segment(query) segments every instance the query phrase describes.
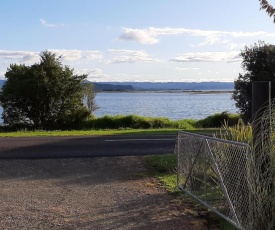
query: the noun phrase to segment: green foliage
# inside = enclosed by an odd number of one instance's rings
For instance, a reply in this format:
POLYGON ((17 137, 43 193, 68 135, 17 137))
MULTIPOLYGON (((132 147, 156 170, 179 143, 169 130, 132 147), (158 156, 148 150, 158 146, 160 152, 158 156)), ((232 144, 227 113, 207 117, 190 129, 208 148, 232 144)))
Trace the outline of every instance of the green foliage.
POLYGON ((0 101, 3 108, 3 114, 2 116, 4 123, 10 126, 16 126, 37 129, 61 129, 77 127, 86 119, 90 116, 92 109, 88 110, 83 103, 84 92, 91 94, 93 88, 90 88, 84 83, 88 75, 74 75, 73 70, 67 66, 63 66, 61 62, 61 57, 58 57, 53 53, 45 51, 40 54, 40 62, 29 66, 24 65, 11 64, 5 75, 7 80, 4 85, 0 94, 0 101))
POLYGON ((167 191, 174 193, 178 192, 177 183, 177 176, 175 171, 176 169, 177 162, 176 155, 174 154, 166 154, 168 155, 163 155, 147 156, 146 159, 146 165, 150 171, 150 174, 155 176, 159 178, 160 180, 164 185, 167 191))
POLYGON ((213 135, 216 137, 218 137, 222 139, 235 141, 250 144, 248 145, 252 146, 252 138, 253 140, 252 133, 252 125, 250 124, 245 125, 243 122, 239 121, 236 125, 230 127, 226 122, 224 123, 222 129, 218 132, 220 133, 213 135))
POLYGON ((176 173, 171 174, 161 175, 160 174, 159 178, 165 186, 166 190, 171 193, 176 193, 180 191, 178 191, 177 182, 177 177, 176 173))
POLYGON ((156 172, 159 173, 171 173, 175 171, 176 164, 177 162, 176 155, 168 154, 166 155, 161 155, 149 156, 146 158, 146 162, 147 166, 148 166, 156 172))
POLYGON ((221 112, 223 113, 219 113, 212 115, 200 120, 197 122, 197 126, 203 128, 208 128, 221 127, 225 122, 229 125, 227 126, 232 126, 238 124, 240 117, 238 114, 231 114, 227 112, 221 112))
POLYGON ((105 115, 105 116, 97 118, 93 118, 84 122, 83 124, 83 128, 90 129, 119 129, 123 128, 140 129, 145 129, 166 128, 170 128, 187 129, 191 130, 195 128, 194 127, 193 125, 197 122, 194 120, 186 120, 172 121, 167 118, 156 118, 146 117, 135 115, 121 115, 113 116, 105 115))
POLYGON ((244 74, 239 74, 238 78, 235 82, 234 90, 232 98, 236 101, 236 107, 239 108, 241 114, 243 119, 247 122, 251 119, 252 107, 252 81, 271 81, 272 89, 272 98, 275 98, 275 46, 273 45, 266 44, 263 42, 259 42, 258 44, 254 44, 254 46, 248 47, 246 46, 244 50, 239 54, 243 57, 242 67, 244 71, 244 74))

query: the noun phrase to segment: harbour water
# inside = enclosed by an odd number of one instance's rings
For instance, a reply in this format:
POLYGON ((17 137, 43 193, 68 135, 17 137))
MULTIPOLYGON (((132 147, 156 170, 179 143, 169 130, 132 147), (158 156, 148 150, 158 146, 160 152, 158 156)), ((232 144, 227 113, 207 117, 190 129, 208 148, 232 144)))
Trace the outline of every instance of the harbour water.
POLYGON ((215 113, 226 111, 232 113, 236 113, 237 109, 235 106, 235 102, 231 99, 232 93, 227 92, 225 93, 202 92, 198 93, 190 92, 101 92, 96 94, 96 103, 99 109, 95 111, 95 116, 100 117, 106 115, 113 115, 124 114, 122 115, 134 114, 153 117, 166 117, 172 120, 178 120, 187 118, 198 119, 204 118, 215 113))
MULTIPOLYGON (((232 93, 211 93, 207 92, 203 93, 185 92, 100 92, 95 96, 96 103, 99 108, 94 113, 97 118, 106 115, 126 115, 133 114, 151 117, 166 117, 172 120, 177 120, 189 118, 194 119, 201 119, 213 114, 225 111, 232 113, 238 112, 233 100, 231 99, 232 93)), ((2 109, 0 106, 0 112, 2 115, 2 109)), ((2 123, 1 117, 0 119, 0 123, 2 123)))

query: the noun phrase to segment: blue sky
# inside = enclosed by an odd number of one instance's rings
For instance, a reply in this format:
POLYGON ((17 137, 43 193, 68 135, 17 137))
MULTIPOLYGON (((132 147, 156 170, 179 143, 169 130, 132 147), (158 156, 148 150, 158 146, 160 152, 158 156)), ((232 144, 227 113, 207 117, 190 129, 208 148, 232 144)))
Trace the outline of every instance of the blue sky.
MULTIPOLYGON (((249 46, 260 40, 270 43, 275 45, 275 25, 264 11, 259 11, 259 0, 233 0, 229 1, 221 0, 124 0, 29 0, 1 0, 0 5, 0 26, 1 30, 0 43, 0 79, 4 79, 4 74, 11 63, 23 63, 30 65, 39 61, 39 52, 49 50, 62 56, 63 63, 73 68, 77 74, 88 73, 90 81, 162 81, 234 81, 242 71, 241 67, 240 50, 244 49, 245 45, 249 46)), ((270 0, 271 4, 275 5, 275 0, 270 0)))

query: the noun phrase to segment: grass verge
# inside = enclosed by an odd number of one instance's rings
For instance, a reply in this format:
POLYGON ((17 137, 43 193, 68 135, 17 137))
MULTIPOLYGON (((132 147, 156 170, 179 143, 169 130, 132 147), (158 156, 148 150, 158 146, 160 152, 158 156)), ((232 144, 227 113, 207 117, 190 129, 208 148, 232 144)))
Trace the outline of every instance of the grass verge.
POLYGON ((43 136, 68 136, 89 135, 115 135, 128 134, 132 135, 147 134, 176 134, 178 130, 179 129, 122 129, 114 130, 108 129, 106 130, 76 130, 62 131, 58 130, 54 131, 26 131, 6 132, 2 132, 0 133, 0 137, 24 137, 43 136))
MULTIPOLYGON (((54 131, 39 131, 41 130, 33 131, 26 131, 6 132, 0 132, 0 137, 24 137, 45 136, 69 136, 90 135, 121 135, 126 134, 133 135, 166 134, 175 134, 180 130, 178 129, 169 129, 165 128, 167 129, 119 129, 113 130, 109 129, 105 130, 78 130, 62 131, 58 130, 54 131)), ((214 129, 202 129, 200 130, 186 130, 184 131, 192 132, 209 134, 214 132, 214 129)))
POLYGON ((177 184, 176 177, 176 155, 172 154, 169 154, 165 155, 161 155, 147 156, 146 159, 146 165, 149 170, 149 174, 158 178, 163 183, 165 187, 170 193, 174 193, 178 191, 176 184, 177 184))
MULTIPOLYGON (((169 193, 175 196, 175 200, 180 204, 191 206, 194 213, 198 213, 202 210, 206 210, 207 209, 195 200, 188 196, 177 188, 177 177, 176 172, 177 160, 175 154, 168 154, 166 155, 162 155, 146 156, 146 165, 148 169, 150 177, 151 175, 159 179, 169 193)), ((209 218, 209 221, 217 222, 220 228, 224 230, 236 230, 236 228, 226 221, 215 214, 211 212, 211 218, 209 218)))

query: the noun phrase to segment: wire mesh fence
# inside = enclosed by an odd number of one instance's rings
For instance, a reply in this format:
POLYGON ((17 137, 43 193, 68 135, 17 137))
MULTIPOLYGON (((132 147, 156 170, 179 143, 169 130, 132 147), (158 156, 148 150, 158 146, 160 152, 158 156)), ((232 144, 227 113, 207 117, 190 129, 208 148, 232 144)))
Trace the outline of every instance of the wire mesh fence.
POLYGON ((178 132, 176 151, 178 158, 178 187, 183 190, 198 200, 240 229, 251 230, 275 230, 275 99, 271 103, 263 107, 259 110, 260 116, 251 123, 252 133, 248 132, 244 139, 247 143, 234 142, 234 137, 240 131, 236 128, 226 133, 223 137, 228 140, 215 138, 207 136, 183 132, 178 132))
POLYGON ((240 228, 248 224, 249 202, 249 187, 247 182, 248 162, 249 151, 250 147, 246 144, 231 141, 227 141, 201 135, 184 132, 179 132, 177 143, 178 167, 178 187, 192 196, 237 227, 240 228))

